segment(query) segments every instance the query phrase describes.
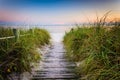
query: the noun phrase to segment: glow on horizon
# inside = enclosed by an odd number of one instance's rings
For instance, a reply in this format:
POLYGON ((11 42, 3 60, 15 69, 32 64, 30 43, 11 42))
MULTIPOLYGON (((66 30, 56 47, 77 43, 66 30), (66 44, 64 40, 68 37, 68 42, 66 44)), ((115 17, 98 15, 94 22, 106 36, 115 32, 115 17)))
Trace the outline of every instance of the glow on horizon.
MULTIPOLYGON (((64 14, 60 14, 60 13, 56 15, 52 14, 47 15, 45 14, 26 14, 14 12, 8 11, 0 11, 1 15, 0 16, 0 21, 7 21, 16 22, 20 22, 33 23, 34 25, 34 23, 38 24, 36 23, 47 24, 63 24, 78 23, 82 23, 86 22, 91 21, 91 22, 96 20, 96 15, 95 11, 93 12, 83 13, 79 11, 70 13, 70 14, 68 13, 64 14)), ((117 12, 111 12, 110 17, 109 15, 109 19, 111 19, 111 20, 115 18, 120 18, 120 14, 119 14, 120 12, 119 11, 117 12)), ((100 12, 102 13, 99 13, 99 17, 102 17, 100 16, 104 15, 105 11, 104 13, 100 12)))
MULTIPOLYGON (((49 8, 49 6, 43 8, 39 7, 35 7, 27 9, 22 8, 22 10, 16 10, 12 9, 14 10, 4 9, 0 9, 0 21, 4 21, 17 22, 24 22, 32 24, 64 24, 79 23, 92 22, 96 20, 96 9, 87 8, 87 9, 80 6, 71 5, 74 6, 69 8, 63 7, 56 7, 55 9, 53 5, 52 8, 49 8)), ((109 21, 115 18, 120 18, 120 13, 119 9, 120 5, 119 6, 120 2, 119 1, 119 3, 111 4, 108 5, 109 8, 101 9, 98 8, 98 16, 100 17, 109 10, 114 10, 111 12, 109 17, 108 18, 109 21), (116 11, 113 9, 117 9, 117 11, 116 11)))

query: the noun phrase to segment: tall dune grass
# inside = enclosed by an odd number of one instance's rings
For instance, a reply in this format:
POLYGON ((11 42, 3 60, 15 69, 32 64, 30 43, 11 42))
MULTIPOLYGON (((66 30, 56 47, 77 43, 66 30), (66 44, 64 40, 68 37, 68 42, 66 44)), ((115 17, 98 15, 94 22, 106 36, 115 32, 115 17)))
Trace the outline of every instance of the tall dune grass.
POLYGON ((67 51, 67 55, 68 57, 76 62, 79 62, 78 70, 77 71, 81 78, 79 79, 82 80, 120 80, 120 22, 115 22, 113 27, 107 27, 104 25, 98 22, 97 24, 93 25, 93 26, 88 28, 88 27, 80 27, 73 29, 71 29, 71 31, 67 33, 66 34, 64 37, 64 44, 67 51))
MULTIPOLYGON (((27 31, 20 30, 20 34, 24 34, 24 36, 20 36, 19 40, 17 41, 15 41, 15 38, 0 40, 0 80, 7 80, 7 76, 12 73, 14 72, 21 73, 25 72, 26 71, 30 72, 31 70, 31 63, 36 62, 39 60, 40 60, 40 55, 36 50, 37 47, 40 47, 46 44, 49 44, 50 36, 48 32, 46 30, 42 29, 34 28, 36 29, 27 30, 27 31), (32 31, 34 30, 34 32, 32 31)), ((12 30, 13 29, 7 28, 8 29, 2 28, 0 28, 0 36, 3 37, 9 36, 13 35, 12 30)))
POLYGON ((8 28, 0 27, 0 37, 4 37, 13 36, 13 33, 11 28, 8 28))

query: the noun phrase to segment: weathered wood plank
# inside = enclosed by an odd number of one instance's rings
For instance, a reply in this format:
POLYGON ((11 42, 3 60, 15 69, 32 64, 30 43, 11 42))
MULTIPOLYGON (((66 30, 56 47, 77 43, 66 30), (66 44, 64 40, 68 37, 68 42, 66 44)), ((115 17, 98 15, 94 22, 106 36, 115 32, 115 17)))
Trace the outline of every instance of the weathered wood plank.
POLYGON ((77 75, 75 73, 75 65, 76 67, 75 63, 70 61, 65 58, 65 54, 63 46, 60 42, 59 44, 54 44, 53 47, 50 52, 44 55, 43 56, 42 61, 39 66, 41 66, 41 68, 37 70, 33 71, 34 72, 33 75, 32 80, 77 80, 77 75))

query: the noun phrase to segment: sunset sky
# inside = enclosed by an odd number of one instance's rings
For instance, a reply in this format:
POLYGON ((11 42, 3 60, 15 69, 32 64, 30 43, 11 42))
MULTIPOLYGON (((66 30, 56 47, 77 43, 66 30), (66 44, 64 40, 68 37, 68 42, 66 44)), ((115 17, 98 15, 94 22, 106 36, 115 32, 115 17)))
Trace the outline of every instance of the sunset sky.
POLYGON ((99 17, 103 15, 105 13, 110 10, 112 10, 108 19, 111 20, 114 18, 120 18, 120 0, 0 0, 0 21, 15 22, 22 22, 33 24, 67 24, 78 23, 82 23, 95 20, 96 18, 96 12, 99 17))

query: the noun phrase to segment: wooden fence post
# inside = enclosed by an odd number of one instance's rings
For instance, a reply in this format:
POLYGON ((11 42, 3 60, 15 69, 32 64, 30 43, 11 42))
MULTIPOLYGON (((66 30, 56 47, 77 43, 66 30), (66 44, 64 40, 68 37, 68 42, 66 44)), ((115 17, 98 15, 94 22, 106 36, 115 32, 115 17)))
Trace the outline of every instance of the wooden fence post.
POLYGON ((15 41, 18 41, 19 39, 19 30, 17 29, 13 29, 13 32, 15 37, 15 41))
POLYGON ((33 36, 34 34, 34 29, 30 29, 30 30, 32 34, 33 36))

